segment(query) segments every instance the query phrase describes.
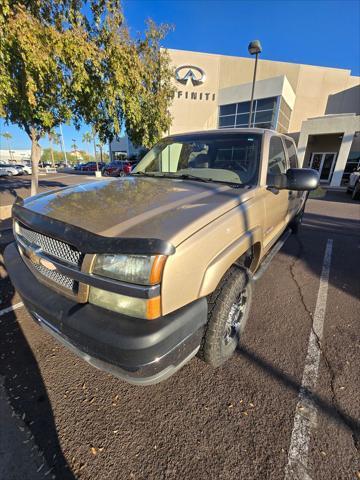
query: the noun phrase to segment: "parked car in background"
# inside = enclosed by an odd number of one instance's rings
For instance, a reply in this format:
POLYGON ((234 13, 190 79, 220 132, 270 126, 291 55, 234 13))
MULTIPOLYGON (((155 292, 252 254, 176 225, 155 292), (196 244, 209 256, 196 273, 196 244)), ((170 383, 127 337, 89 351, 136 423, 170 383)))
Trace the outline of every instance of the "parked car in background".
POLYGON ((353 199, 360 199, 360 167, 359 167, 351 173, 349 179, 349 183, 347 189, 347 193, 351 193, 353 199))
POLYGON ((25 175, 26 174, 31 175, 32 173, 32 167, 29 165, 22 165, 22 167, 25 175))
POLYGON ((27 173, 26 168, 24 165, 20 164, 15 164, 17 165, 12 165, 13 167, 17 169, 18 173, 18 175, 23 175, 27 173))
POLYGON ((18 174, 19 175, 23 175, 24 173, 23 167, 24 166, 20 165, 11 164, 11 166, 17 170, 18 174))
POLYGON ((110 176, 117 177, 124 176, 130 174, 132 170, 136 165, 137 162, 133 161, 126 160, 122 161, 118 160, 112 162, 108 164, 103 168, 102 173, 105 176, 110 176))
POLYGON ((2 164, 1 163, 0 168, 4 173, 5 171, 5 175, 8 176, 18 175, 19 173, 19 171, 12 165, 2 164))
POLYGON ((74 170, 81 171, 82 167, 86 164, 84 163, 79 163, 74 166, 74 170))
MULTIPOLYGON (((94 172, 97 170, 97 166, 96 162, 91 161, 93 162, 88 162, 84 165, 82 166, 81 171, 87 171, 94 172)), ((98 168, 100 172, 104 167, 105 165, 105 163, 101 162, 98 162, 98 168)))
POLYGON ((47 162, 39 162, 39 167, 42 168, 50 167, 52 166, 51 163, 47 162))

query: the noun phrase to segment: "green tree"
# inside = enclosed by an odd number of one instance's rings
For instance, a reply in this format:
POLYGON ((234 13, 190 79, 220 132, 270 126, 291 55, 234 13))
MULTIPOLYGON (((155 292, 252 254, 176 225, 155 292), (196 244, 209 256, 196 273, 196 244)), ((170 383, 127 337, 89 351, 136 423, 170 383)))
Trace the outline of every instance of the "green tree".
POLYGON ((171 120, 168 110, 172 96, 171 77, 172 73, 166 51, 160 49, 160 43, 167 31, 165 26, 157 27, 150 22, 143 38, 136 40, 131 39, 123 18, 120 0, 76 0, 45 0, 39 1, 1 0, 0 19, 0 116, 24 129, 31 140, 31 155, 33 170, 31 193, 36 193, 38 181, 38 164, 41 150, 39 140, 62 123, 73 122, 77 128, 83 120, 92 127, 94 138, 97 134, 103 143, 119 133, 124 123, 133 144, 150 146, 168 129, 171 120))
POLYGON ((9 132, 5 132, 1 134, 0 134, 6 141, 8 146, 9 156, 10 161, 12 161, 13 160, 11 148, 10 143, 11 138, 12 140, 12 136, 9 132))

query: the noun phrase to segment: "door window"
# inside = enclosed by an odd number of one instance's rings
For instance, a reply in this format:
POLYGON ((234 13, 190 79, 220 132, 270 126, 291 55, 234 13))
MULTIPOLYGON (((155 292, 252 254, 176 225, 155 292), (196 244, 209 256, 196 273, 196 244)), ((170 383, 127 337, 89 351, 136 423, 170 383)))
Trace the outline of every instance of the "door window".
POLYGON ((282 142, 280 137, 274 136, 270 140, 269 155, 269 159, 267 177, 267 183, 271 183, 271 176, 273 176, 286 173, 287 165, 285 153, 282 142))
POLYGON ((298 161, 296 149, 294 143, 289 140, 285 139, 285 143, 287 150, 289 159, 290 167, 291 168, 298 168, 298 161))

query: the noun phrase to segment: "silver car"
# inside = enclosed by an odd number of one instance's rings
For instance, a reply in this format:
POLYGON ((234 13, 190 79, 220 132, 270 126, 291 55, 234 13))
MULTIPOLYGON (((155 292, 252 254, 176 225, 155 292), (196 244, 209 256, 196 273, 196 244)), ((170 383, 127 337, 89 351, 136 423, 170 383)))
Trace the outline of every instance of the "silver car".
POLYGON ((10 165, 2 164, 0 165, 1 175, 4 176, 9 176, 18 175, 19 173, 17 169, 10 165))

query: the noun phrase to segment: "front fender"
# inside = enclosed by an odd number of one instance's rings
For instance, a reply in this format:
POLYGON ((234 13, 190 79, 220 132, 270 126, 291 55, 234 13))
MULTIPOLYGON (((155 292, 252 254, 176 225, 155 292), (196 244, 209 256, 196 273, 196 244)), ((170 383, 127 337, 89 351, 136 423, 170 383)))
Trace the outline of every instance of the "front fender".
MULTIPOLYGON (((199 293, 199 297, 207 296, 215 290, 221 279, 229 268, 250 248, 254 245, 257 244, 261 245, 262 231, 260 227, 255 227, 255 228, 247 232, 231 244, 214 258, 208 266, 205 272, 199 293)), ((257 252, 257 258, 255 258, 251 266, 254 271, 261 255, 260 252, 257 252)))

